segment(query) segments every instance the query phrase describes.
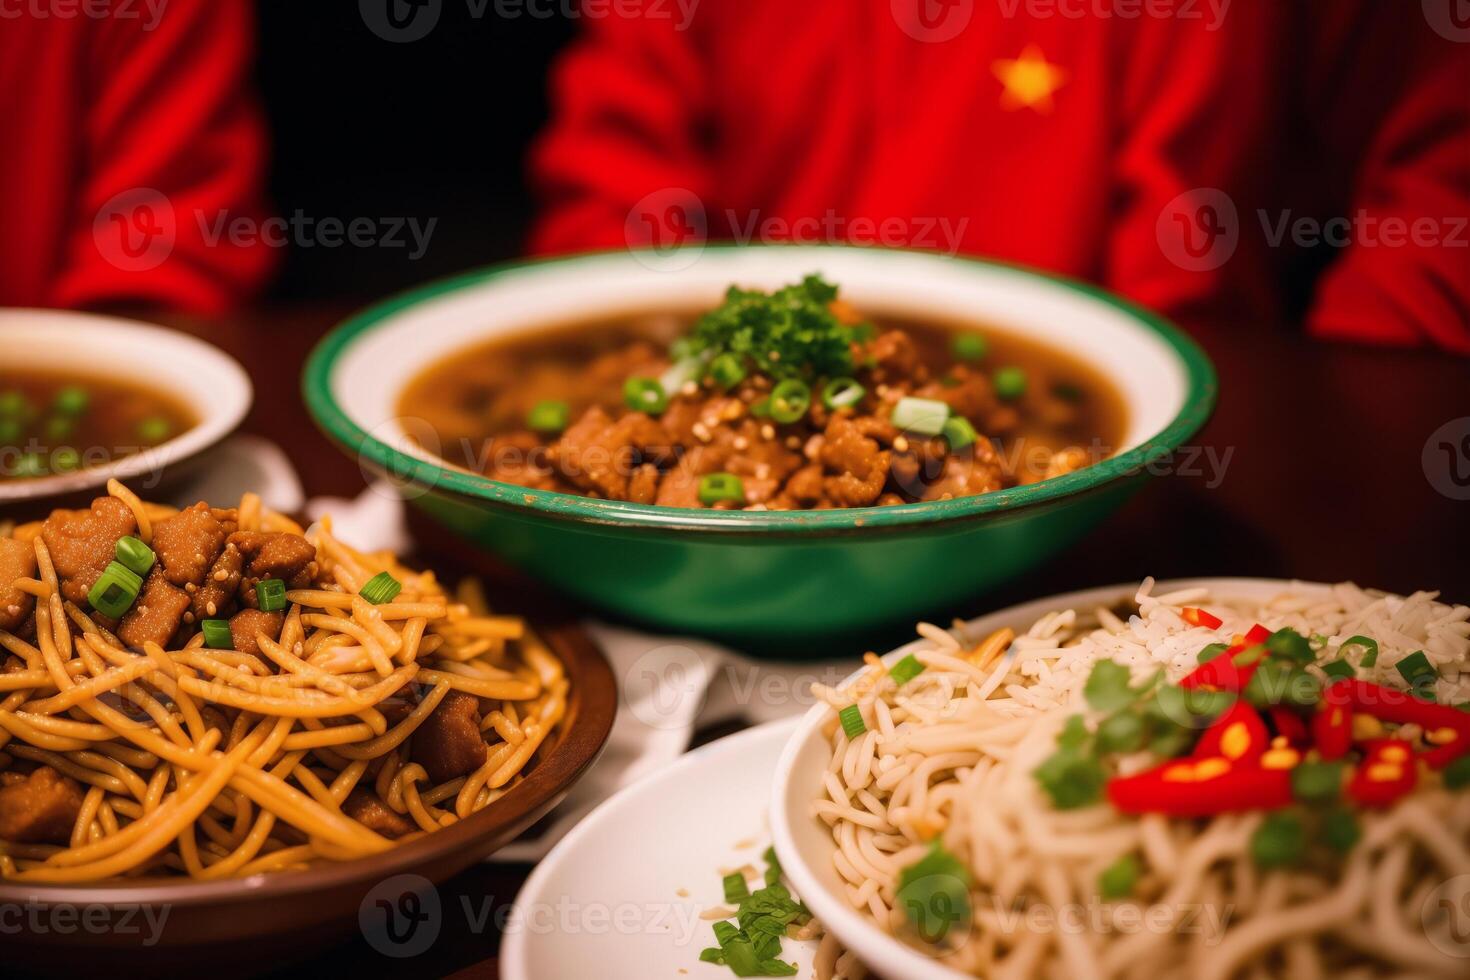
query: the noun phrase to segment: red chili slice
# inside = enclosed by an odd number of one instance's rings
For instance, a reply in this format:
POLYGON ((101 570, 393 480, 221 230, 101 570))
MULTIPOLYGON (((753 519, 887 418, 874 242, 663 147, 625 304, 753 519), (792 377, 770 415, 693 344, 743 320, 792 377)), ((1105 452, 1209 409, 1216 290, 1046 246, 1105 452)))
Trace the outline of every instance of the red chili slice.
POLYGON ((1292 747, 1303 748, 1311 744, 1311 736, 1306 722, 1292 709, 1277 705, 1268 708, 1267 713, 1278 736, 1284 737, 1292 747))
POLYGON ((1322 758, 1329 761, 1338 759, 1346 755, 1352 744, 1352 721, 1353 693, 1347 682, 1339 681, 1324 688, 1320 702, 1311 722, 1313 741, 1322 758))
POLYGON ((1354 679, 1345 679, 1332 686, 1345 688, 1353 708, 1385 722, 1419 725, 1432 740, 1439 740, 1436 748, 1421 754, 1420 758, 1433 768, 1439 769, 1470 751, 1470 715, 1456 708, 1421 698, 1408 693, 1354 679))
POLYGON ((1237 700, 1202 735, 1194 754, 1195 758, 1221 757, 1241 765, 1255 763, 1270 745, 1270 733, 1259 713, 1243 700, 1237 700))
POLYGON ((1355 772, 1347 788, 1348 795, 1359 804, 1366 806, 1387 806, 1411 792, 1417 783, 1418 769, 1412 745, 1406 741, 1395 739, 1382 739, 1368 743, 1367 752, 1364 759, 1355 772))
POLYGON ((1180 611, 1181 617, 1192 626, 1217 629, 1223 624, 1222 620, 1205 610, 1195 607, 1183 607, 1180 611))
POLYGON ((1187 689, 1204 688, 1239 692, 1243 690, 1259 665, 1265 659, 1263 649, 1243 658, 1239 655, 1264 642, 1270 635, 1269 631, 1257 624, 1242 638, 1243 642, 1232 646, 1219 656, 1199 666, 1179 681, 1179 686, 1187 689), (1247 660, 1243 665, 1239 660, 1247 660))
POLYGON ((1267 769, 1237 765, 1224 757, 1176 759, 1152 770, 1130 777, 1113 779, 1106 785, 1109 801, 1121 812, 1133 814, 1156 813, 1180 817, 1203 817, 1228 812, 1285 807, 1292 802, 1291 769, 1267 769))

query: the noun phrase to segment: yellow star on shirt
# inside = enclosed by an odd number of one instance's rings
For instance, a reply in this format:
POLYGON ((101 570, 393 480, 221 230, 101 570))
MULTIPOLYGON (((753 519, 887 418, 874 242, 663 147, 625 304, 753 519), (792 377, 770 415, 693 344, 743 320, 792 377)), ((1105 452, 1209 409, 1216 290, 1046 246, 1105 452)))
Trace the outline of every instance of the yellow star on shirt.
POLYGON ((1067 80, 1067 71, 1048 62, 1039 47, 1034 44, 1028 44, 1017 59, 997 59, 992 64, 992 71, 1005 88, 1000 99, 1002 107, 1011 111, 1029 107, 1041 113, 1049 113, 1054 105, 1052 96, 1067 80))

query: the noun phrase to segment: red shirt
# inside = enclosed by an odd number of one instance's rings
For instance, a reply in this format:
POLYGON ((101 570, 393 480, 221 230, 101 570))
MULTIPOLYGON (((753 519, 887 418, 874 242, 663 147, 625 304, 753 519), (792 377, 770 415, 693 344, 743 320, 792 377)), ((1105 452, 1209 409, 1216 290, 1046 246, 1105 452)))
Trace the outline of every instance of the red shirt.
POLYGON ((88 4, 48 6, 48 16, 36 16, 22 3, 0 13, 0 126, 6 141, 0 156, 0 305, 79 307, 144 304, 209 314, 233 306, 262 284, 274 260, 270 249, 257 239, 229 235, 222 214, 260 224, 265 147, 264 128, 248 91, 254 24, 248 0, 112 3, 109 16, 88 15, 88 4))
POLYGON ((532 171, 546 206, 530 243, 540 252, 677 241, 681 236, 900 244, 1005 258, 1089 279, 1178 317, 1231 315, 1247 322, 1283 316, 1281 285, 1315 236, 1348 242, 1316 284, 1307 323, 1319 335, 1470 350, 1470 44, 1453 42, 1454 24, 1437 32, 1414 4, 1335 0, 1331 3, 1176 0, 1177 17, 1125 16, 1153 3, 1004 0, 704 0, 693 9, 674 0, 585 1, 583 38, 562 58, 553 78, 554 121, 532 154, 532 171))

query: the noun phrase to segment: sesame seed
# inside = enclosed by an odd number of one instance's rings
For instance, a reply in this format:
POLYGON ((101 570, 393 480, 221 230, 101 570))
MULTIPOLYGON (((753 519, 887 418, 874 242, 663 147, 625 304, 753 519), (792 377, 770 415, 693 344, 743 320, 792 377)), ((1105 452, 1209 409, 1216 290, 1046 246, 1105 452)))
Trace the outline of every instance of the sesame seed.
POLYGON ((208 615, 213 616, 217 614, 217 604, 213 601, 207 602, 206 611, 208 615))
POLYGON ((766 463, 758 463, 755 468, 754 474, 757 479, 764 480, 770 477, 770 466, 766 463))
POLYGON ((774 427, 771 424, 767 423, 762 425, 760 431, 762 438, 768 441, 774 440, 776 435, 774 427))
POLYGON ((732 444, 734 449, 738 451, 746 451, 749 447, 749 440, 743 436, 739 436, 734 439, 732 444))
POLYGON ((801 439, 793 434, 792 436, 788 436, 785 442, 786 447, 792 450, 798 450, 801 446, 801 439))
POLYGON ((709 442, 712 438, 708 427, 702 422, 697 422, 691 428, 692 433, 703 442, 709 442))
POLYGON ((906 452, 909 448, 909 442, 907 438, 903 436, 897 436, 893 442, 893 448, 900 452, 906 452))

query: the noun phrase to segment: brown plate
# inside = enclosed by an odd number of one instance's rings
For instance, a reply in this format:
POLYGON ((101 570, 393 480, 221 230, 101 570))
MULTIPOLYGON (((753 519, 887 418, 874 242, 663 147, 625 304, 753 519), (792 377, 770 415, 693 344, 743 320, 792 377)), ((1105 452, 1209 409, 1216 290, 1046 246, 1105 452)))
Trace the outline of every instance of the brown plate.
POLYGON ((79 887, 0 883, 0 924, 6 973, 13 966, 56 968, 66 962, 99 966, 98 953, 107 952, 109 970, 134 958, 156 967, 188 950, 197 956, 201 946, 237 947, 247 959, 220 958, 219 975, 252 972, 279 965, 278 955, 310 953, 356 927, 360 909, 384 901, 401 903, 404 890, 393 877, 408 874, 437 884, 479 861, 527 830, 558 802, 598 757, 608 737, 616 712, 616 684, 607 660, 581 627, 563 615, 541 615, 550 604, 532 600, 531 624, 563 662, 569 681, 568 710, 558 743, 519 785, 491 805, 452 826, 368 858, 324 865, 303 871, 213 882, 152 878, 129 884, 109 882, 79 887))

